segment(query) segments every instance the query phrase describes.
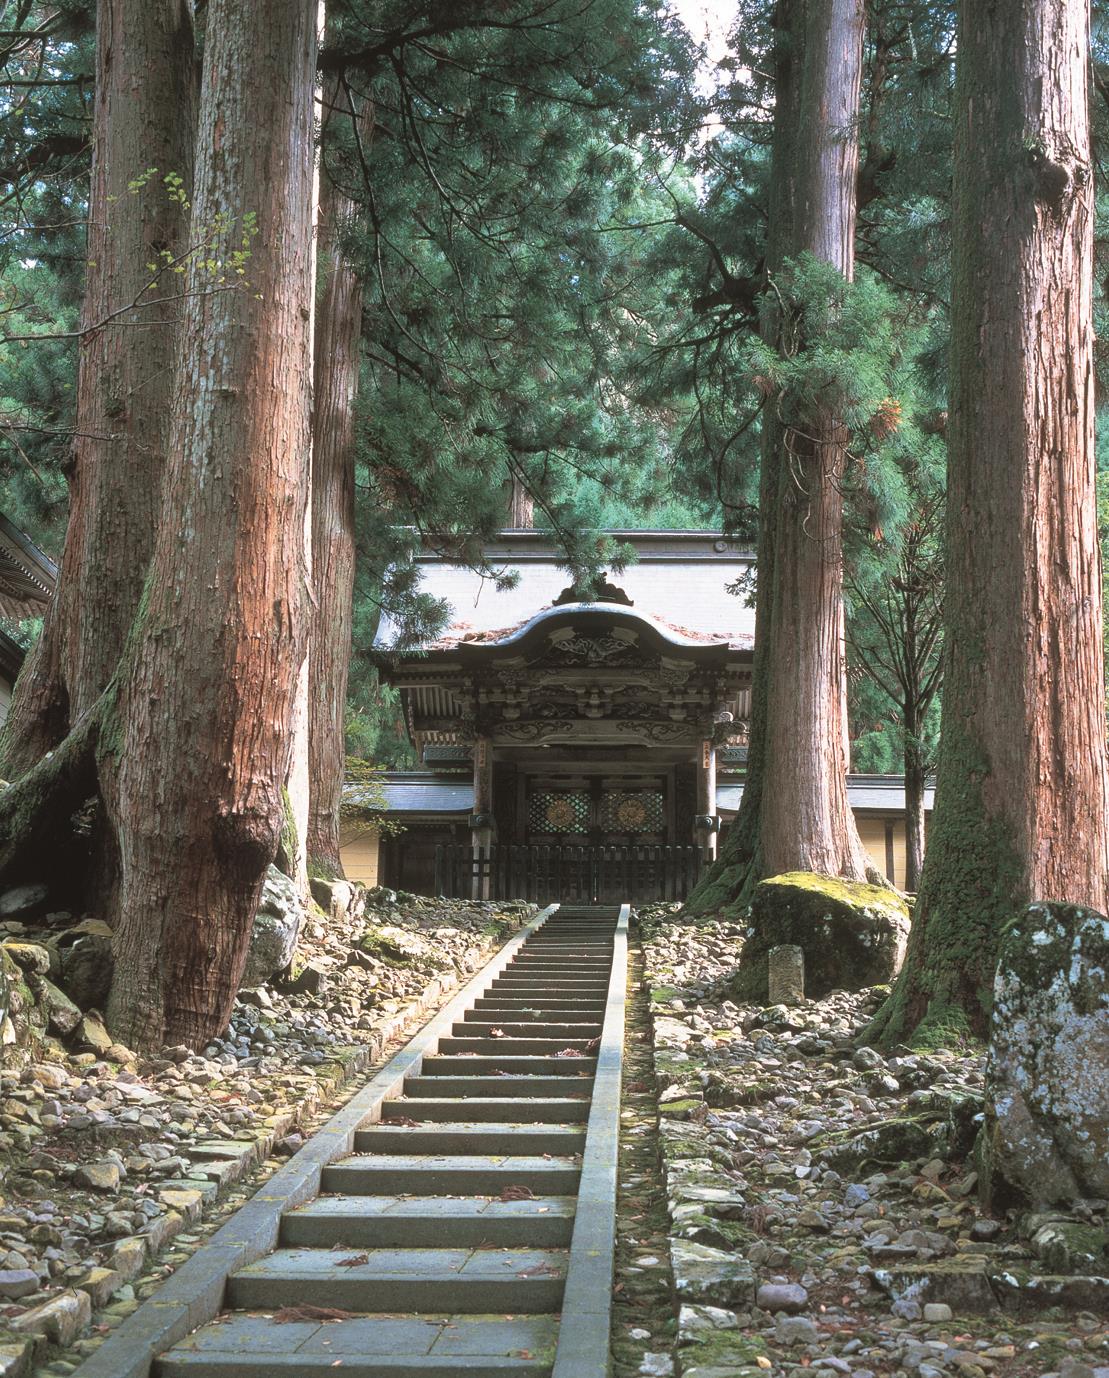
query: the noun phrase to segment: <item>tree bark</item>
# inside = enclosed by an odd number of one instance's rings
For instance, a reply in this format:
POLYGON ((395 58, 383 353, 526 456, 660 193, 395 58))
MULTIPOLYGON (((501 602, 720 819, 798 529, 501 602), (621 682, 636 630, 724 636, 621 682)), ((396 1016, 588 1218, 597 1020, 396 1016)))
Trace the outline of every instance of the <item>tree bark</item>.
MULTIPOLYGON (((841 484, 846 456, 846 430, 833 414, 814 414, 797 427, 776 417, 772 398, 764 419, 755 656, 748 770, 741 810, 717 861, 691 899, 694 910, 743 906, 760 878, 790 870, 811 870, 863 881, 871 875, 846 796, 848 757, 844 631, 841 484)), ((858 158, 857 121, 862 62, 863 12, 861 0, 779 0, 776 22, 776 99, 767 262, 772 280, 786 259, 806 252, 853 277, 856 181, 858 158)), ((763 335, 778 344, 783 324, 773 304, 764 311, 763 335)))
POLYGON ((192 231, 194 242, 217 229, 218 245, 209 256, 231 264, 214 271, 198 260, 189 269, 163 508, 149 578, 120 673, 119 701, 98 742, 102 788, 121 858, 109 1023, 118 1038, 150 1047, 169 1040, 199 1047, 226 1027, 244 963, 265 869, 275 853, 283 821, 282 786, 288 771, 293 704, 307 637, 304 530, 309 449, 313 87, 316 43, 316 0, 212 0, 208 11, 192 231), (247 248, 244 286, 221 291, 223 275, 235 284, 234 255, 247 248))
POLYGON ((916 715, 915 704, 907 703, 904 710, 904 774, 906 833, 906 867, 905 890, 914 894, 919 888, 923 863, 925 839, 925 816, 924 803, 926 783, 926 770, 922 755, 919 735, 921 727, 916 715))
MULTIPOLYGON (((180 301, 139 306, 81 339, 69 518, 56 598, 17 685, 4 735, 3 772, 17 777, 53 748, 99 697, 114 672, 138 602, 152 551, 161 498, 180 301)), ((135 299, 176 296, 180 277, 168 270, 153 284, 150 265, 185 249, 189 214, 184 199, 191 192, 197 104, 192 0, 99 0, 86 279, 81 325, 87 329, 135 299), (163 181, 170 173, 181 179, 179 195, 163 181)))
MULTIPOLYGON (((336 878, 343 875, 339 844, 341 798, 345 761, 345 710, 351 645, 355 567, 355 409, 359 380, 363 280, 347 253, 344 238, 355 219, 356 207, 328 174, 326 155, 321 165, 319 257, 323 289, 316 320, 312 498, 312 559, 317 602, 310 653, 309 696, 309 751, 310 805, 308 840, 309 868, 313 874, 336 878)), ((368 107, 359 114, 346 107, 339 83, 330 77, 324 89, 325 151, 328 122, 357 119, 362 138, 369 137, 373 115, 368 107)))
POLYGON ((872 1031, 890 1041, 936 1042, 987 1027, 999 929, 1029 900, 1038 898, 1106 907, 1106 771, 1100 565, 1095 513, 1091 288, 1094 193, 1087 110, 1088 12, 1086 0, 1017 0, 1005 5, 963 0, 957 46, 953 303, 947 523, 946 665, 936 804, 905 971, 872 1031))
POLYGON ((531 529, 534 525, 534 498, 518 477, 513 477, 508 485, 507 520, 506 525, 511 529, 531 529))

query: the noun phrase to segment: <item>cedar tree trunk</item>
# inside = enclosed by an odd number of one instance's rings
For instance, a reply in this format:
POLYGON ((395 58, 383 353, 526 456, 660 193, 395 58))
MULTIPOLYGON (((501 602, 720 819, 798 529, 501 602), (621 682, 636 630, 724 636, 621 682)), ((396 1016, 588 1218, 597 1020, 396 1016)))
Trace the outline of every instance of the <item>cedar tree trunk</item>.
POLYGON ((310 437, 310 316, 313 185, 312 133, 317 0, 212 0, 208 10, 191 235, 195 241, 216 231, 219 242, 209 255, 227 266, 190 265, 161 521, 148 580, 99 745, 101 784, 121 855, 114 974, 108 1014, 114 1034, 127 1043, 154 1048, 169 1040, 199 1047, 225 1028, 243 968, 263 877, 279 841, 297 675, 306 650, 305 524, 310 437), (234 255, 249 253, 240 280, 234 255))
POLYGON ((309 755, 310 801, 308 837, 309 868, 313 876, 342 877, 339 842, 341 796, 345 763, 345 708, 351 645, 355 567, 355 408, 359 379, 363 283, 342 242, 355 219, 356 207, 329 176, 326 153, 327 123, 357 118, 363 138, 370 134, 373 113, 368 105, 359 116, 351 110, 338 82, 331 78, 324 89, 325 151, 320 171, 319 260, 322 289, 316 321, 312 496, 312 560, 317 602, 310 651, 309 696, 309 755))
MULTIPOLYGON (((82 338, 79 356, 73 469, 70 478, 70 510, 57 594, 16 689, 5 732, 2 769, 9 777, 22 774, 58 743, 99 697, 115 669, 143 587, 160 509, 176 346, 175 325, 183 304, 141 305, 82 338)), ((196 67, 191 0, 99 0, 86 281, 81 325, 87 330, 130 302, 177 296, 181 278, 167 269, 155 280, 149 265, 186 249, 196 124, 196 67), (164 180, 167 175, 182 179, 175 194, 164 180)))
POLYGON ((926 783, 926 770, 922 755, 919 733, 921 726, 918 722, 914 704, 907 704, 904 713, 904 777, 906 824, 906 867, 905 890, 912 893, 919 889, 923 864, 925 837, 925 817, 924 802, 926 783))
MULTIPOLYGON (((872 876, 845 793, 848 764, 840 486, 846 458, 846 430, 833 414, 813 414, 797 427, 781 421, 770 398, 764 418, 755 660, 747 783, 740 813, 718 860, 691 899, 695 911, 743 904, 762 877, 800 868, 864 881, 872 876)), ((776 90, 768 264, 772 276, 789 257, 805 252, 835 266, 849 280, 853 276, 858 108, 862 60, 863 12, 861 0, 779 0, 777 15, 776 90)), ((763 336, 777 342, 783 325, 773 304, 764 313, 763 336)))
POLYGON ((937 1042, 987 1026, 999 929, 1032 899, 1107 907, 1106 770, 1100 564, 1095 512, 1091 290, 1094 189, 1087 110, 1088 12, 1086 0, 965 0, 960 10, 956 107, 953 304, 947 517, 946 665, 936 804, 906 967, 872 1032, 889 1041, 937 1042))

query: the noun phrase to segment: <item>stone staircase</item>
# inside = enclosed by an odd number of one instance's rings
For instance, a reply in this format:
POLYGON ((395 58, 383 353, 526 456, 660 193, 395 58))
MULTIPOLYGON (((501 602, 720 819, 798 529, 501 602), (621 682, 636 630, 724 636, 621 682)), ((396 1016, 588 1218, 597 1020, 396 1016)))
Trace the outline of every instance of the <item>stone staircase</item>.
POLYGON ((504 1374, 519 1378, 603 1378, 607 1363, 607 1296, 611 1272, 611 1228, 604 1198, 614 1193, 614 1154, 623 1022, 623 998, 612 1002, 605 1023, 617 930, 626 927, 626 910, 561 908, 536 929, 391 1098, 380 1103, 380 1118, 357 1129, 352 1153, 323 1166, 318 1196, 282 1214, 276 1250, 227 1274, 222 1313, 163 1354, 152 1370, 162 1378, 301 1378, 337 1372, 352 1378, 436 1378, 504 1374), (559 1351, 560 1312, 585 1308, 574 1342, 559 1351), (592 1105, 599 1053, 605 1061, 605 1096, 617 1104, 592 1105), (597 1272, 596 1229, 608 1229, 608 1273, 597 1272), (595 1219, 576 1218, 579 1187, 595 1219))

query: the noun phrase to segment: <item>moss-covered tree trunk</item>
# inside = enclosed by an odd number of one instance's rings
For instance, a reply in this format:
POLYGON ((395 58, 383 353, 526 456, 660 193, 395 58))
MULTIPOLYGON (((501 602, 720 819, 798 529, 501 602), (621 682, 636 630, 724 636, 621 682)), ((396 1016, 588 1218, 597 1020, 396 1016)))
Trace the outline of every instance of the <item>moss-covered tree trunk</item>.
MULTIPOLYGON (((744 904, 764 875, 807 869, 864 881, 870 873, 845 792, 848 763, 843 598, 841 482, 846 458, 846 431, 833 413, 812 413, 797 423, 776 415, 776 398, 767 400, 763 437, 755 658, 747 781, 741 810, 716 863, 689 901, 694 911, 744 904)), ((785 260, 804 252, 835 266, 848 280, 853 274, 857 160, 857 122, 862 59, 863 11, 861 0, 779 0, 776 16, 776 95, 767 265, 772 279, 785 260)), ((788 327, 771 294, 763 323, 763 336, 778 346, 788 327)))
POLYGON ((160 505, 174 373, 180 280, 163 258, 186 250, 196 125, 196 69, 191 0, 99 0, 85 291, 79 360, 69 518, 56 598, 16 688, 3 739, 3 774, 20 776, 60 742, 98 698, 112 676, 137 607, 153 545, 160 505), (98 330, 91 328, 136 300, 138 304, 98 330))
POLYGON ((963 0, 958 39, 944 710, 935 809, 905 971, 872 1032, 894 1043, 914 1034, 923 1041, 986 1028, 1000 928, 1031 899, 1073 901, 1105 911, 1107 858, 1105 729, 1101 633, 1101 586, 1094 485, 1091 277, 1094 190, 1087 111, 1088 15, 1086 0, 963 0))
POLYGON ((225 1027, 242 971, 266 865, 273 859, 284 820, 282 790, 289 764, 293 707, 308 632, 304 542, 310 447, 310 315, 313 188, 312 129, 317 7, 314 0, 213 0, 208 9, 192 229, 194 241, 217 226, 218 241, 207 261, 190 265, 163 509, 144 597, 119 674, 118 702, 100 734, 98 769, 121 860, 114 945, 116 962, 108 1014, 113 1032, 125 1041, 155 1048, 167 1040, 201 1046, 225 1027))
POLYGON ((310 795, 307 858, 313 875, 343 876, 340 854, 340 815, 345 756, 345 709, 351 647, 355 566, 355 411, 359 380, 363 282, 345 241, 355 222, 356 206, 338 183, 342 163, 328 151, 355 130, 363 148, 371 136, 373 114, 368 103, 359 111, 352 106, 350 94, 332 77, 324 85, 324 119, 319 216, 319 256, 322 290, 316 320, 312 496, 312 557, 316 602, 310 653, 309 698, 309 761, 310 795))

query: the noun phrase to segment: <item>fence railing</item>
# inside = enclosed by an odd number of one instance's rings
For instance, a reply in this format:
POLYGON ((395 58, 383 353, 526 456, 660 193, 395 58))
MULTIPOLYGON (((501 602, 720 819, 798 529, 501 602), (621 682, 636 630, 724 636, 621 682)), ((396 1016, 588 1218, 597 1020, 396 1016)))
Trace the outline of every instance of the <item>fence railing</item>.
POLYGON ((630 845, 558 846, 499 844, 476 848, 453 844, 439 844, 435 856, 435 893, 452 898, 524 899, 540 903, 563 902, 601 903, 684 900, 698 881, 703 861, 703 848, 696 846, 630 845))

